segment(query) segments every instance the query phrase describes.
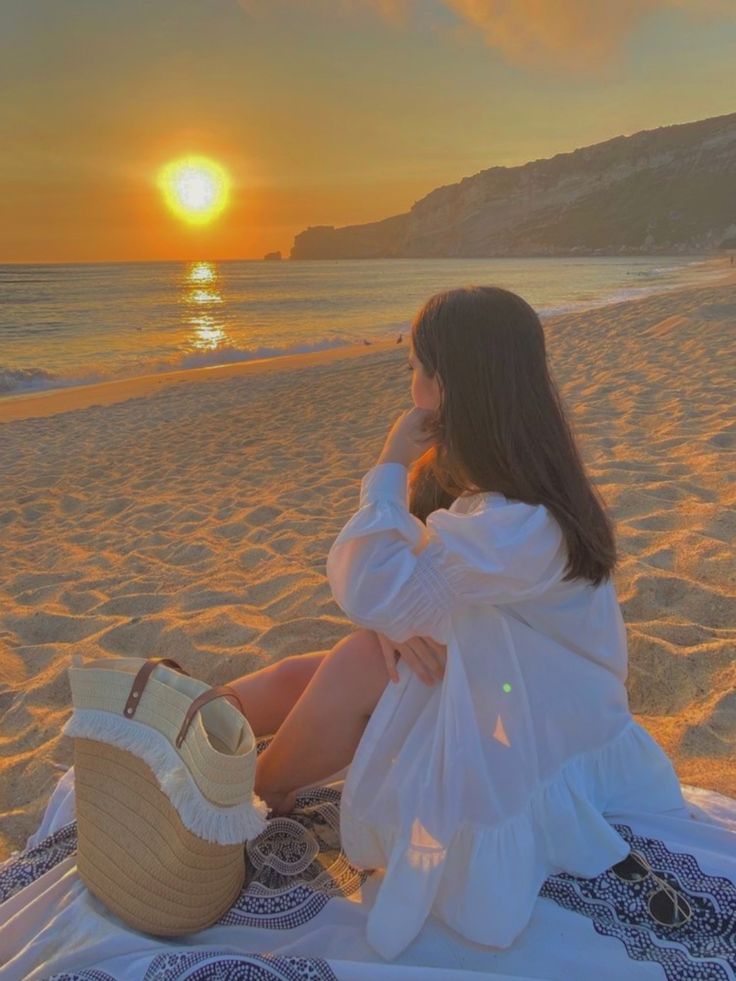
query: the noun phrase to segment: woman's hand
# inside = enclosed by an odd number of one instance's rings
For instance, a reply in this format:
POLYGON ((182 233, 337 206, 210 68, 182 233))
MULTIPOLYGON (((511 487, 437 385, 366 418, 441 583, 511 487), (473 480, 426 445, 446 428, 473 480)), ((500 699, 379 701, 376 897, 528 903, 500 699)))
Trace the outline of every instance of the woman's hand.
POLYGON ((431 435, 425 430, 427 425, 436 414, 434 411, 415 407, 406 410, 397 418, 388 434, 382 451, 379 457, 378 463, 393 462, 400 463, 408 468, 432 446, 434 441, 431 435))
POLYGON ((383 653, 389 676, 392 682, 398 682, 399 678, 396 666, 398 655, 405 659, 410 667, 426 684, 431 685, 437 680, 441 680, 444 674, 447 650, 446 645, 440 644, 431 638, 419 637, 414 637, 402 643, 395 642, 385 635, 376 631, 383 653))

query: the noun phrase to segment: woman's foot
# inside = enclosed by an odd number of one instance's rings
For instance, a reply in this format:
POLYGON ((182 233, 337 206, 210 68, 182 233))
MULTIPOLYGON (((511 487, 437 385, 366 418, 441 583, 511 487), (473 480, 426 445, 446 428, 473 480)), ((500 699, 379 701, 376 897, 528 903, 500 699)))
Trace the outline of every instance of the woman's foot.
POLYGON ((258 794, 266 803, 269 808, 270 812, 269 816, 277 816, 286 815, 292 812, 296 803, 296 791, 292 791, 287 793, 271 792, 264 794, 258 794))
POLYGON ((280 807, 278 813, 283 814, 287 814, 292 813, 296 805, 297 794, 295 790, 287 794, 286 794, 280 807))

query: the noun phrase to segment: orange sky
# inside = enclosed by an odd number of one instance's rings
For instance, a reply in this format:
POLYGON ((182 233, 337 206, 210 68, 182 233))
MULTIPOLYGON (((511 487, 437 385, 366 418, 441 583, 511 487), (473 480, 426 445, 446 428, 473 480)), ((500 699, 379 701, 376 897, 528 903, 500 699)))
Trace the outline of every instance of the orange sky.
POLYGON ((732 66, 736 61, 736 4, 731 0, 617 0, 617 4, 593 4, 588 0, 332 0, 63 0, 4 0, 0 10, 0 262, 35 262, 257 258, 277 248, 287 257, 295 234, 309 225, 361 223, 403 212, 430 190, 495 165, 515 165, 634 131, 733 112, 732 66), (189 226, 167 210, 155 180, 161 166, 189 153, 208 156, 226 167, 233 183, 229 208, 209 226, 189 226))

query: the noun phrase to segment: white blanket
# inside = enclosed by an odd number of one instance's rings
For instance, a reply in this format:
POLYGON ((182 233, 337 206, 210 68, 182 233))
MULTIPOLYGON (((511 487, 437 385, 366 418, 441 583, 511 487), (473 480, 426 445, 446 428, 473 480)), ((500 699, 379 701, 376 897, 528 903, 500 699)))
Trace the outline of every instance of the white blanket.
POLYGON ((301 791, 293 816, 272 818, 266 831, 247 844, 250 878, 237 901, 215 926, 170 943, 129 929, 85 889, 75 866, 74 767, 60 777, 38 828, 22 850, 0 865, 0 981, 174 981, 219 978, 265 981, 463 981, 512 978, 530 981, 626 981, 645 978, 660 981, 733 981, 736 977, 736 800, 700 788, 682 787, 690 817, 633 813, 609 815, 610 824, 646 858, 654 870, 686 895, 694 913, 689 923, 677 928, 660 927, 650 916, 646 902, 652 883, 624 883, 609 870, 593 880, 553 874, 543 884, 529 925, 510 948, 501 950, 472 944, 430 916, 416 939, 393 962, 384 961, 365 941, 365 923, 383 873, 356 869, 347 862, 339 841, 340 780, 301 791))

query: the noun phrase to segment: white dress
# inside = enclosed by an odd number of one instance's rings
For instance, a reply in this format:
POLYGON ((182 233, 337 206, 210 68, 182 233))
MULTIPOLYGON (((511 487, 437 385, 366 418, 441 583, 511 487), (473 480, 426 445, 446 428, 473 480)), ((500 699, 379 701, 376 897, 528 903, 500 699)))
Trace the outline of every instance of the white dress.
POLYGON ((592 878, 626 856, 630 848, 604 815, 622 810, 688 814, 677 777, 661 746, 631 717, 626 690, 627 650, 625 627, 612 581, 596 587, 584 580, 562 582, 567 557, 562 529, 546 507, 530 505, 493 492, 463 497, 429 515, 426 526, 408 510, 407 467, 385 462, 370 469, 361 481, 360 508, 340 531, 328 554, 326 572, 337 604, 356 625, 376 629, 397 642, 424 635, 448 646, 444 679, 429 687, 399 658, 399 683, 389 682, 369 720, 345 777, 340 814, 341 841, 348 859, 359 868, 385 870, 367 925, 367 940, 382 957, 391 961, 416 937, 430 912, 471 942, 507 948, 526 926, 545 877, 558 871, 592 878))

